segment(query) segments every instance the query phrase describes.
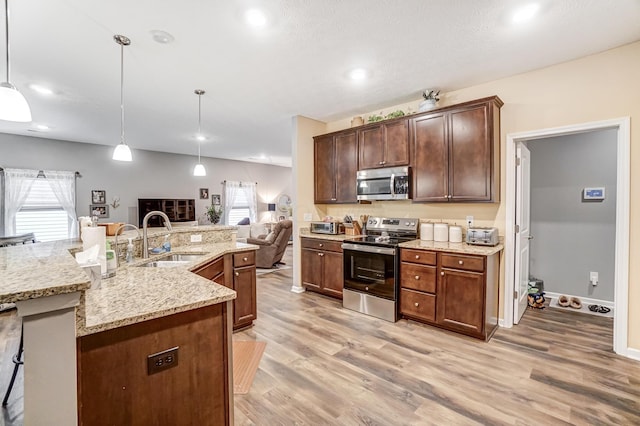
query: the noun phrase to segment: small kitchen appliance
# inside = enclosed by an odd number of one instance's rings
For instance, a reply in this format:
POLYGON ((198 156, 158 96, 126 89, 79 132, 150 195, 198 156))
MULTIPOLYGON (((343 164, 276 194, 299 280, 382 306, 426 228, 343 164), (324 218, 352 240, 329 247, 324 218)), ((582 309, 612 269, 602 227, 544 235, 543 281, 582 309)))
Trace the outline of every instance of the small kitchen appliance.
POLYGON ((466 244, 489 246, 496 246, 499 242, 498 229, 494 227, 475 227, 467 229, 466 240, 466 244))
POLYGON ((310 232, 320 234, 333 234, 331 235, 343 234, 345 233, 344 226, 342 223, 334 221, 328 222, 319 222, 310 222, 310 232))
POLYGON ((418 234, 419 219, 395 218, 369 217, 366 223, 366 235, 346 240, 342 243, 344 270, 343 307, 363 313, 392 322, 397 321, 399 290, 399 243, 416 239, 418 234))
POLYGON ((357 171, 357 200, 405 200, 410 198, 410 168, 407 166, 363 170, 357 171))

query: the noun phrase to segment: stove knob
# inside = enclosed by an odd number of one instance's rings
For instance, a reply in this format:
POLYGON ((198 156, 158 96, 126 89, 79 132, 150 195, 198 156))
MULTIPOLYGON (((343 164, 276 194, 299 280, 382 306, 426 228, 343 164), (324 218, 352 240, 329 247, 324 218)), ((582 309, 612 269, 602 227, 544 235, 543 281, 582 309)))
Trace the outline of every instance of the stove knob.
POLYGON ((405 226, 409 226, 410 224, 410 222, 405 222, 405 226))

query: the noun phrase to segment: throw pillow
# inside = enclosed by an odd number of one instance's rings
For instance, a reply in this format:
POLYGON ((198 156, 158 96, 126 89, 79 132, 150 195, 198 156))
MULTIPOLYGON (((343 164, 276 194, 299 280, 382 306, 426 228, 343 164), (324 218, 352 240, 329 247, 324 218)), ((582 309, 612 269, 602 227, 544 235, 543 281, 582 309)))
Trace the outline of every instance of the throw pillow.
POLYGON ((245 217, 236 224, 239 225, 249 225, 250 223, 250 219, 247 217, 245 217))
POLYGON ((266 241, 270 243, 272 243, 274 242, 276 237, 274 232, 270 232, 265 238, 265 242, 266 241))

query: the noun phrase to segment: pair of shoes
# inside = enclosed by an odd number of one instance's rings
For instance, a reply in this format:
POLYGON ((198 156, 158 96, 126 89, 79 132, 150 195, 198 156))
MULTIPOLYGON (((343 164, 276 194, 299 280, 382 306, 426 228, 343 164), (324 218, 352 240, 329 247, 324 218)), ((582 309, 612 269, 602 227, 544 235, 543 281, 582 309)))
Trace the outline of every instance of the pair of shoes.
POLYGON ((593 312, 602 313, 607 313, 611 311, 611 309, 607 307, 600 305, 589 305, 589 310, 593 312))
POLYGON ((569 300, 569 297, 565 295, 561 295, 558 299, 558 305, 562 307, 570 307, 576 309, 580 309, 582 308, 582 304, 579 298, 575 297, 571 297, 569 300))
POLYGON ((544 293, 536 294, 538 293, 534 294, 530 294, 526 297, 528 297, 528 306, 533 308, 540 309, 544 309, 544 305, 546 300, 543 294, 544 293))

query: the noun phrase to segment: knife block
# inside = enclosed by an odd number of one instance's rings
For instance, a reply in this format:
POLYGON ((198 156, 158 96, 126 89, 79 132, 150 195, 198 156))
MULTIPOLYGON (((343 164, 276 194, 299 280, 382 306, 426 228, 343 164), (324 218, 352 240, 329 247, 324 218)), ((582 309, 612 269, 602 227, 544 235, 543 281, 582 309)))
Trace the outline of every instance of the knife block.
POLYGON ((350 224, 349 223, 345 223, 345 234, 348 235, 356 236, 357 235, 361 235, 362 230, 360 226, 357 222, 354 222, 350 224))

